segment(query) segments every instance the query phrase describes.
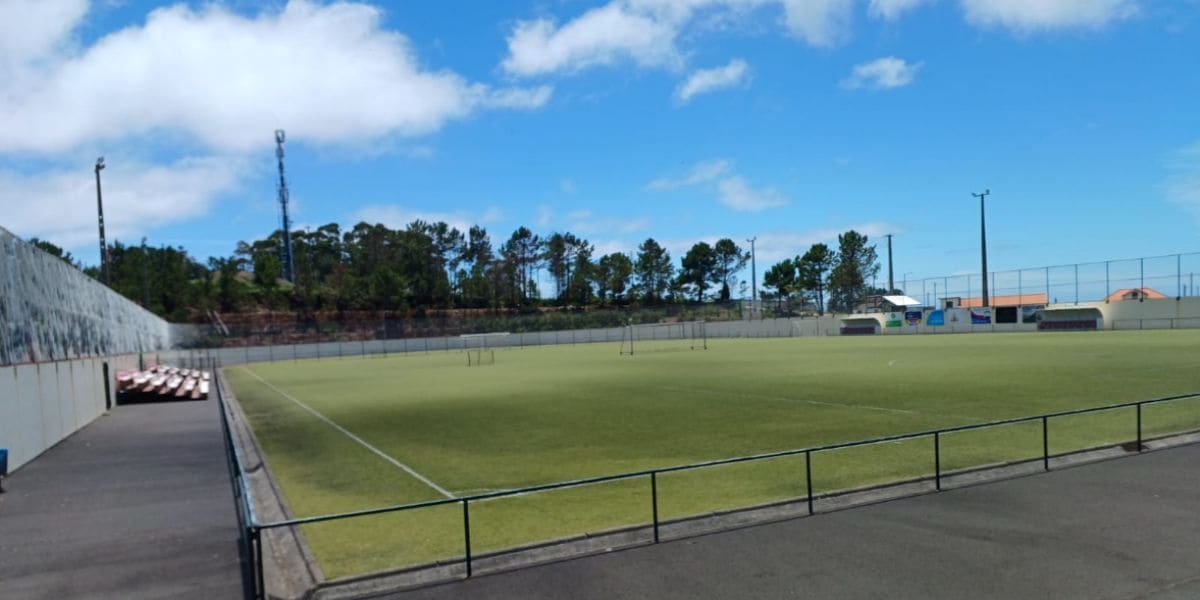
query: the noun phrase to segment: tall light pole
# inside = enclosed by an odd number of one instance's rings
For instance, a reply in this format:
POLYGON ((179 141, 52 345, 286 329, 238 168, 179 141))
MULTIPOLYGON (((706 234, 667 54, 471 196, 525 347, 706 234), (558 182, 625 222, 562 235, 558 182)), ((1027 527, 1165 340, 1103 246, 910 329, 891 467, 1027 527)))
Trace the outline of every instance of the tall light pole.
POLYGON ((757 237, 747 239, 746 241, 751 244, 752 264, 752 302, 751 313, 752 319, 757 309, 757 293, 756 270, 756 264, 755 245, 757 237))
POLYGON ((100 171, 105 168, 105 162, 103 156, 97 158, 94 169, 96 181, 96 186, 98 213, 99 243, 101 270, 101 281, 106 284, 109 284, 108 261, 108 256, 106 243, 102 199, 100 171))
POLYGON ((892 243, 893 234, 886 234, 888 242, 887 246, 888 254, 888 294, 892 294, 895 289, 894 283, 893 272, 892 243))
POLYGON ((989 307, 987 256, 985 214, 985 199, 990 193, 990 189, 985 189, 984 193, 972 193, 972 196, 980 199, 981 244, 982 270, 982 307, 989 307))

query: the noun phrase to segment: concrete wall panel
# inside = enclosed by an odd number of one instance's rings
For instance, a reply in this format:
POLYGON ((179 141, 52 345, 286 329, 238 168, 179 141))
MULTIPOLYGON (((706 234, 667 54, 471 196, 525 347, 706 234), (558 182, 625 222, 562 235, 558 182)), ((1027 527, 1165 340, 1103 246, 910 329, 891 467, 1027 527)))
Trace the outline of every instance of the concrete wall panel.
MULTIPOLYGON (((18 454, 17 443, 17 425, 19 418, 19 389, 15 367, 0 367, 0 447, 9 449, 10 454, 18 454)), ((10 456, 10 461, 14 460, 10 456)))
POLYGON ((13 446, 14 454, 10 456, 10 470, 28 461, 54 442, 47 442, 44 433, 42 411, 41 413, 39 368, 35 365, 18 365, 15 370, 18 391, 17 408, 18 413, 14 431, 5 431, 5 437, 15 439, 13 446))
POLYGON ((57 371, 53 363, 37 365, 38 391, 37 401, 41 414, 42 439, 46 441, 48 447, 64 437, 61 429, 62 417, 59 403, 57 371))
POLYGON ((57 402, 59 406, 60 424, 60 432, 63 438, 76 430, 76 418, 75 395, 73 376, 73 368, 71 362, 59 362, 54 364, 58 393, 57 402))

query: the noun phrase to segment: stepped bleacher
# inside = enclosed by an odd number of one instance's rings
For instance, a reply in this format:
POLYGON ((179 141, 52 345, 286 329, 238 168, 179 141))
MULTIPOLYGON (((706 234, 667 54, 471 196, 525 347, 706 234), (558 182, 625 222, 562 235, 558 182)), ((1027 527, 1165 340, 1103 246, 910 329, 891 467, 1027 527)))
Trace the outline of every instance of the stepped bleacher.
POLYGON ((117 373, 118 404, 183 400, 206 400, 209 393, 211 375, 209 371, 186 369, 164 365, 151 365, 145 370, 126 370, 117 373))

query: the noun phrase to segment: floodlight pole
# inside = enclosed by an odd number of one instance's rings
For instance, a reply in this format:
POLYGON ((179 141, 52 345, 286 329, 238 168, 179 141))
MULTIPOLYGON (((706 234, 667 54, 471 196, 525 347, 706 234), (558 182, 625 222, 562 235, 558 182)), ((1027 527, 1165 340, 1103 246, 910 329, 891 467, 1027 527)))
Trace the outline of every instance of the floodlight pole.
POLYGON ((106 243, 102 200, 100 171, 105 168, 105 162, 103 156, 97 158, 94 170, 95 173, 98 213, 99 244, 101 269, 101 281, 107 285, 109 282, 109 276, 108 255, 106 243))
POLYGON ((751 244, 752 264, 752 295, 751 318, 753 318, 755 313, 757 310, 757 293, 756 270, 756 266, 755 245, 757 237, 756 236, 745 240, 751 244))
POLYGON ((981 243, 982 273, 982 307, 989 307, 987 256, 985 214, 985 199, 990 193, 990 189, 985 189, 984 193, 972 193, 972 196, 979 198, 980 203, 981 243))
POLYGON ((886 234, 887 239, 888 261, 888 294, 892 294, 895 290, 893 272, 893 265, 892 242, 893 234, 886 234))

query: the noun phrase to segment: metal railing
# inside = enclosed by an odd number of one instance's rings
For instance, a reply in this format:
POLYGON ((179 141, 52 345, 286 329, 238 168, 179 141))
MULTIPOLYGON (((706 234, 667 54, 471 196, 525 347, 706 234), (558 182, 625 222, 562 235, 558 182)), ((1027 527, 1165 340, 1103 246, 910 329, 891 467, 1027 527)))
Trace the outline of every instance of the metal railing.
MULTIPOLYGON (((496 499, 626 480, 645 479, 649 487, 651 523, 654 544, 661 541, 660 529, 663 524, 687 518, 665 521, 660 518, 659 475, 804 455, 806 495, 792 498, 787 502, 805 502, 808 515, 816 514, 815 500, 818 496, 813 485, 813 455, 837 450, 926 438, 931 441, 930 454, 933 470, 932 476, 921 476, 918 481, 932 480, 936 491, 942 491, 944 477, 993 465, 976 465, 972 468, 949 471, 943 469, 942 438, 948 434, 1026 423, 1041 423, 1041 455, 1016 461, 1022 463, 1040 460, 1043 471, 1051 471, 1051 459, 1093 449, 1134 443, 1138 453, 1144 450, 1143 406, 1200 398, 1199 392, 1014 418, 802 448, 585 478, 465 496, 261 523, 256 520, 245 477, 241 454, 231 435, 220 382, 216 385, 219 400, 222 404, 222 421, 229 453, 245 553, 251 562, 246 568, 249 596, 255 598, 264 598, 262 551, 263 531, 449 505, 461 505, 463 575, 472 577, 474 560, 470 509, 473 503, 496 499), (1132 408, 1135 414, 1134 439, 1108 443, 1057 453, 1050 452, 1050 423, 1053 419, 1132 408)), ((836 490, 819 495, 825 497, 853 490, 836 490)), ((1194 429, 1183 428, 1170 434, 1184 433, 1194 429)), ((890 483, 913 480, 892 478, 890 483)))
POLYGON ((213 375, 212 382, 219 406, 223 438, 226 456, 230 472, 231 485, 239 527, 239 549, 245 595, 249 598, 265 598, 266 594, 263 576, 262 543, 261 528, 256 517, 250 488, 245 477, 245 463, 239 446, 235 441, 230 423, 229 408, 224 398, 222 378, 217 373, 217 364, 215 360, 209 360, 209 368, 213 375))

